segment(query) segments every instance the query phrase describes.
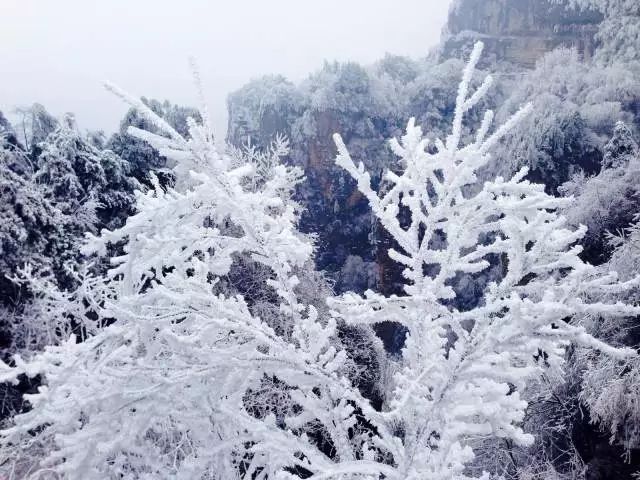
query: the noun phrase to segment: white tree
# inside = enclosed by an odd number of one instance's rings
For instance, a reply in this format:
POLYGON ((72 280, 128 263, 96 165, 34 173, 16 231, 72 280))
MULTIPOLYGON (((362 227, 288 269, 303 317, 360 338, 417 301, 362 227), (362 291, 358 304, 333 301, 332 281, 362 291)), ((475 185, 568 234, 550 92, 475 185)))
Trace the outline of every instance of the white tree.
POLYGON ((487 114, 475 143, 460 148, 463 116, 490 87, 490 79, 468 98, 468 85, 482 49, 478 44, 461 84, 453 130, 445 144, 437 141, 434 155, 413 120, 401 142, 391 141, 402 160, 403 174, 386 174, 393 186, 381 197, 372 191, 363 166, 355 167, 339 136, 337 162, 354 176, 376 215, 402 248, 390 255, 406 266, 406 296, 386 298, 370 292, 363 298, 352 294, 329 302, 338 316, 353 324, 370 324, 391 319, 403 323, 410 331, 387 407, 377 412, 349 381, 347 352, 335 347, 336 319, 319 316, 319 310, 302 302, 297 271, 310 261, 313 248, 309 240, 295 231, 298 210, 289 196, 301 173, 253 153, 223 153, 215 148, 206 111, 201 126, 191 121, 188 141, 141 103, 112 88, 148 118, 162 135, 130 128, 132 134, 149 142, 175 164, 176 188, 138 193, 137 213, 120 229, 89 238, 84 253, 106 254, 109 244, 125 244, 107 276, 83 280, 80 292, 51 302, 74 310, 88 336, 80 343, 72 336, 38 354, 0 369, 0 380, 15 381, 19 375, 42 376, 43 385, 36 394, 26 396, 32 409, 18 416, 1 432, 3 450, 10 458, 2 465, 9 477, 59 475, 68 478, 290 479, 299 478, 352 480, 468 478, 464 468, 473 458, 473 442, 492 436, 527 444, 533 440, 519 426, 526 404, 518 394, 527 377, 546 364, 561 365, 565 347, 574 339, 620 357, 633 353, 605 346, 571 323, 572 317, 600 311, 622 316, 639 310, 622 304, 590 303, 583 297, 594 290, 618 291, 636 283, 618 284, 613 274, 601 275, 580 260, 574 243, 584 231, 569 231, 554 210, 566 201, 545 195, 542 187, 525 181, 525 170, 509 181, 498 179, 478 187, 475 172, 489 160, 488 151, 527 110, 486 138, 493 114, 487 114), (252 261, 269 271, 265 283, 279 309, 261 318, 251 297, 226 288, 226 278, 238 263, 252 261), (460 273, 481 274, 497 256, 507 265, 503 274, 486 288, 480 306, 468 312, 453 308, 453 284, 460 273), (78 300, 89 314, 70 304, 78 300))
MULTIPOLYGON (((31 407, 28 412, 16 416, 2 434, 3 451, 9 457, 2 467, 10 478, 49 474, 82 479, 127 478, 271 478, 293 476, 297 470, 324 471, 336 461, 355 459, 356 447, 367 440, 358 438, 354 406, 367 410, 367 402, 340 372, 348 371, 347 354, 334 346, 335 320, 319 318, 316 308, 298 301, 296 271, 309 262, 313 249, 310 241, 295 231, 298 212, 289 195, 302 173, 253 153, 246 155, 220 153, 215 147, 205 111, 203 126, 190 121, 190 140, 186 140, 145 105, 111 87, 149 119, 164 136, 132 128, 132 134, 149 142, 175 163, 176 188, 163 191, 159 186, 146 193, 138 193, 137 211, 122 228, 89 238, 83 253, 106 254, 109 245, 124 242, 124 254, 112 259, 113 267, 105 277, 85 279, 76 295, 48 295, 54 316, 70 308, 88 336, 81 343, 72 335, 28 359, 14 358, 15 367, 3 366, 2 379, 15 382, 19 375, 42 376, 43 384, 35 395, 25 395, 31 407), (249 298, 230 294, 219 286, 236 263, 250 259, 270 271, 266 283, 279 307, 279 313, 264 320, 255 315, 249 298), (254 177, 259 166, 260 180, 254 177)), ((276 157, 284 152, 281 144, 271 152, 276 157)))
POLYGON ((580 247, 574 244, 584 235, 584 227, 572 231, 556 210, 571 200, 547 196, 543 186, 527 182, 524 168, 508 181, 499 177, 480 186, 476 172, 489 162, 491 148, 531 109, 527 105, 494 133, 487 137, 493 114, 488 111, 473 143, 460 146, 463 118, 492 85, 490 76, 473 95, 468 88, 483 46, 477 43, 459 88, 453 130, 444 143, 436 139, 434 145, 411 120, 401 141, 391 140, 391 147, 401 160, 402 174, 387 172, 388 189, 380 194, 373 191, 362 163, 355 165, 339 135, 334 136, 339 151, 336 162, 350 173, 385 229, 392 235, 400 249, 389 251, 391 258, 405 266, 405 295, 386 298, 369 290, 363 298, 352 293, 330 301, 336 315, 348 322, 371 324, 391 320, 406 326, 408 333, 402 355, 402 367, 394 378, 394 392, 381 416, 398 437, 379 439, 393 457, 394 478, 443 480, 467 478, 465 468, 474 458, 473 446, 488 437, 498 437, 526 446, 535 440, 520 427, 527 405, 520 394, 528 377, 547 367, 561 367, 566 348, 572 341, 596 348, 616 358, 633 355, 634 351, 613 349, 590 336, 575 322, 587 314, 606 314, 617 317, 638 313, 638 308, 618 303, 589 302, 593 292, 625 290, 637 284, 636 279, 621 284, 614 273, 603 273, 579 259, 580 247), (454 308, 454 286, 462 274, 478 275, 487 270, 491 262, 502 261, 504 271, 484 288, 479 306, 465 312, 454 308))

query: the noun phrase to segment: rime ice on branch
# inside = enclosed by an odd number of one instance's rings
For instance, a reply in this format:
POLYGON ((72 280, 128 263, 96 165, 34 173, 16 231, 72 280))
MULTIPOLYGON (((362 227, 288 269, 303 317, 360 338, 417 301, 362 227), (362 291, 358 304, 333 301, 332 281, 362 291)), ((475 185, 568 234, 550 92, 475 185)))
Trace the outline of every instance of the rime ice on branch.
MULTIPOLYGON (((281 141, 267 154, 218 151, 203 111, 204 125, 190 121, 190 140, 183 137, 141 102, 113 88, 109 88, 139 110, 163 135, 132 128, 130 133, 150 143, 175 164, 176 187, 165 191, 155 181, 155 188, 145 193, 137 192, 137 211, 122 228, 88 238, 84 253, 105 255, 110 245, 123 244, 121 255, 111 259, 112 269, 103 277, 86 279, 75 297, 65 295, 63 309, 74 299, 91 309, 92 316, 74 315, 89 336, 79 343, 73 335, 26 360, 16 356, 14 368, 1 364, 0 381, 16 381, 20 375, 41 376, 43 383, 37 393, 25 396, 33 408, 13 418, 11 426, 1 431, 3 451, 10 457, 3 467, 11 477, 24 478, 30 474, 89 480, 111 478, 179 478, 186 479, 279 478, 293 471, 323 471, 336 462, 354 459, 363 440, 354 439, 355 407, 369 408, 366 402, 342 374, 346 364, 346 353, 335 346, 336 322, 330 318, 320 318, 317 310, 299 299, 297 272, 311 261, 312 243, 295 229, 299 211, 289 196, 302 173, 277 162, 286 147, 281 141), (259 288, 267 290, 276 308, 265 318, 253 313, 251 299, 225 287, 226 276, 241 262, 258 264, 266 276, 254 279, 259 288), (331 458, 322 448, 332 444, 331 458)), ((51 294, 51 305, 59 301, 51 294)))
MULTIPOLYGON (((69 308, 75 300, 92 312, 85 317, 79 307, 74 319, 89 335, 80 343, 73 336, 27 359, 15 358, 15 366, 0 365, 0 381, 17 381, 21 374, 44 379, 37 393, 25 396, 32 408, 0 432, 2 449, 9 459, 0 468, 14 478, 51 475, 75 479, 228 479, 444 480, 468 478, 465 468, 474 457, 472 445, 477 438, 498 437, 528 445, 533 439, 519 427, 527 404, 518 395, 527 378, 545 365, 561 366, 566 346, 575 341, 601 349, 616 358, 633 352, 613 349, 586 334, 574 321, 584 314, 619 316, 640 313, 638 308, 618 303, 592 303, 597 293, 620 291, 639 284, 636 279, 620 284, 613 273, 602 274, 580 260, 576 242, 585 230, 571 231, 555 210, 568 201, 546 195, 542 186, 527 182, 525 169, 507 182, 501 178, 478 186, 477 172, 489 159, 489 151, 528 110, 524 109, 489 136, 492 114, 488 112, 474 142, 461 147, 463 117, 490 88, 490 78, 471 96, 468 87, 482 48, 477 44, 460 86, 452 134, 433 149, 412 120, 404 137, 391 146, 402 162, 402 174, 387 173, 390 189, 382 196, 372 190, 362 164, 356 167, 338 135, 338 164, 350 172, 378 218, 401 247, 391 257, 405 266, 405 296, 386 298, 369 291, 364 298, 351 294, 329 301, 337 316, 349 323, 366 325, 388 320, 402 322, 409 332, 394 390, 383 411, 375 411, 346 374, 347 355, 336 340, 336 318, 322 318, 318 310, 302 300, 297 273, 312 257, 312 244, 296 230, 298 211, 290 195, 301 174, 253 151, 221 153, 215 146, 204 110, 202 126, 190 121, 190 140, 183 137, 143 104, 111 88, 148 118, 162 135, 131 128, 132 134, 147 141, 173 162, 176 187, 137 193, 137 211, 122 228, 88 238, 84 253, 107 254, 109 246, 122 245, 122 254, 111 259, 112 268, 105 276, 86 278, 75 296, 51 297, 50 313, 69 308), (497 256, 507 269, 484 290, 480 306, 465 312, 451 307, 456 276, 484 272, 497 256), (260 289, 267 289, 276 308, 269 316, 257 315, 251 297, 228 288, 227 277, 242 262, 255 262, 267 275, 253 278, 260 289), (399 219, 410 213, 408 226, 399 219)), ((278 156, 285 146, 279 143, 268 155, 278 156)))
POLYGON ((531 108, 527 105, 489 136, 493 115, 489 110, 473 142, 461 146, 463 117, 487 91, 492 81, 488 76, 476 92, 469 93, 469 85, 483 47, 477 43, 460 84, 452 132, 445 142, 435 140, 434 150, 412 118, 401 141, 391 140, 391 148, 400 159, 402 174, 386 173, 387 188, 381 195, 372 190, 362 162, 356 166, 339 134, 334 137, 339 152, 335 162, 349 172, 384 228, 391 234, 401 250, 389 250, 390 257, 404 266, 405 296, 384 297, 368 290, 363 298, 352 293, 329 301, 336 316, 350 323, 374 324, 391 320, 403 324, 409 332, 402 354, 402 366, 394 380, 394 392, 383 415, 388 424, 401 432, 401 442, 381 437, 380 443, 392 451, 397 479, 465 479, 465 466, 474 459, 473 441, 490 436, 507 439, 524 446, 535 440, 520 428, 527 404, 519 395, 527 379, 546 365, 561 366, 566 348, 572 341, 589 345, 615 357, 633 355, 632 351, 616 350, 592 338, 574 322, 587 313, 620 316, 639 314, 639 308, 622 304, 590 303, 588 299, 597 292, 625 290, 639 283, 635 280, 620 284, 615 273, 602 273, 579 258, 581 247, 575 245, 584 233, 584 228, 572 231, 556 210, 572 200, 547 196, 543 186, 528 182, 524 168, 508 181, 500 177, 479 186, 478 171, 490 160, 489 151, 531 108), (462 312, 451 306, 455 294, 453 286, 458 274, 477 274, 488 269, 490 256, 504 262, 504 272, 483 290, 479 307, 462 312))

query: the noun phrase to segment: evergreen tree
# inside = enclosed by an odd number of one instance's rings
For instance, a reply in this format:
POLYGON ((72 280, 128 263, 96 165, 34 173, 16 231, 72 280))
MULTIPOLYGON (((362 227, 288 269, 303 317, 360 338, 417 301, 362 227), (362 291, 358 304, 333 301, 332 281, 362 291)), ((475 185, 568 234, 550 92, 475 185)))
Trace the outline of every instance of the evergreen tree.
MULTIPOLYGON (((46 197, 42 190, 25 170, 29 162, 26 153, 18 149, 0 146, 0 201, 3 207, 0 212, 0 305, 9 308, 18 308, 20 302, 24 299, 19 287, 12 281, 18 275, 18 269, 27 263, 38 265, 44 270, 53 271, 57 259, 60 254, 60 245, 55 241, 62 234, 61 225, 63 215, 46 197)), ((8 347, 7 343, 3 341, 3 347, 8 347)))
POLYGON ((109 150, 98 150, 78 131, 72 114, 67 114, 59 126, 39 145, 41 152, 37 159, 37 169, 34 180, 40 184, 46 197, 63 215, 61 222, 65 234, 58 240, 65 244, 61 250, 63 270, 60 274, 67 277, 59 277, 63 288, 71 287, 72 278, 82 260, 79 249, 82 237, 89 232, 95 232, 104 227, 119 227, 132 212, 135 201, 134 191, 139 185, 135 180, 129 177, 129 164, 109 150))
POLYGON ((128 164, 110 151, 96 149, 76 128, 72 115, 68 114, 62 122, 52 121, 44 109, 38 106, 31 113, 38 126, 30 141, 44 133, 46 125, 56 127, 26 153, 20 143, 11 141, 13 130, 7 121, 2 130, 8 131, 7 140, 0 148, 2 165, 3 203, 6 207, 2 224, 2 264, 0 268, 0 306, 3 310, 3 349, 9 350, 38 348, 60 334, 51 331, 37 315, 45 305, 38 305, 39 297, 33 298, 34 290, 21 279, 26 264, 32 278, 51 283, 52 288, 67 290, 76 288, 83 259, 79 249, 85 234, 102 228, 120 226, 126 217, 132 213, 135 200, 133 192, 138 184, 128 176, 128 164))
POLYGON ((627 166, 632 159, 637 157, 639 152, 638 145, 635 141, 631 131, 624 122, 617 122, 611 140, 605 145, 602 163, 602 168, 623 168, 627 166))

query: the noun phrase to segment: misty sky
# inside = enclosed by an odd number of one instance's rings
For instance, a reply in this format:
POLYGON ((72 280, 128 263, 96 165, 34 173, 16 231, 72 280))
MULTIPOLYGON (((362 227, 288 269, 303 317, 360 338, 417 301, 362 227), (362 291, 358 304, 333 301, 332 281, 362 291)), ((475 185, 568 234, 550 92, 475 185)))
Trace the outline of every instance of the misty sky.
POLYGON ((131 93, 191 105, 196 103, 187 58, 194 55, 199 65, 205 92, 219 137, 226 131, 226 95, 252 78, 271 73, 280 73, 297 82, 321 66, 323 60, 355 60, 362 63, 370 63, 382 57, 385 52, 421 57, 437 42, 448 11, 449 0, 228 0, 220 1, 190 0, 0 0, 0 110, 8 113, 16 107, 39 102, 57 116, 68 110, 74 112, 81 127, 114 131, 127 107, 100 87, 103 80, 109 80, 131 93))

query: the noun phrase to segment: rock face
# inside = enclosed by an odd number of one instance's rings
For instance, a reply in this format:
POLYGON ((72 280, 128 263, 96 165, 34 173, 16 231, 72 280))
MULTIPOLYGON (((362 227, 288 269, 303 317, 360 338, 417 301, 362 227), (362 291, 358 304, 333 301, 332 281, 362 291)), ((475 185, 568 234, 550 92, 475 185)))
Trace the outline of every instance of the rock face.
POLYGON ((603 17, 597 12, 579 12, 556 2, 545 0, 455 0, 450 10, 448 22, 443 34, 441 50, 441 55, 445 58, 456 56, 467 50, 474 41, 482 39, 485 43, 485 59, 495 62, 505 61, 520 67, 531 68, 543 54, 559 46, 575 48, 587 58, 592 56, 597 45, 594 36, 603 17))

